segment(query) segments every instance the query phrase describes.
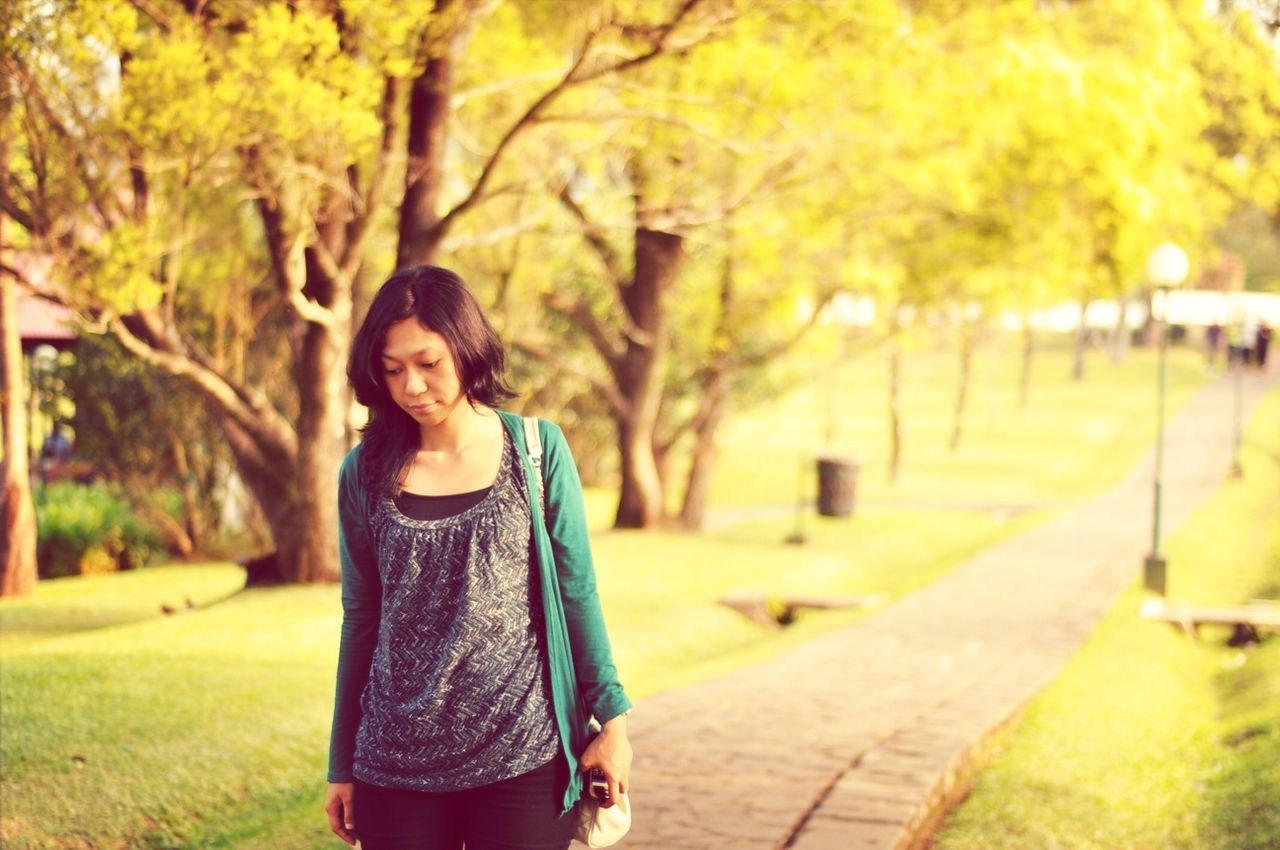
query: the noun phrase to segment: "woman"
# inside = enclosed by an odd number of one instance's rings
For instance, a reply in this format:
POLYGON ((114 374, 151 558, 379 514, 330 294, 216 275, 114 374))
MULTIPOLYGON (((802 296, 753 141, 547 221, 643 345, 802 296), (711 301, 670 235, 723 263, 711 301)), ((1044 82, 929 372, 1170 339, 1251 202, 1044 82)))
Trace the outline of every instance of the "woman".
POLYGON ((631 754, 625 723, 630 704, 618 681, 599 606, 577 472, 560 429, 541 421, 542 485, 531 464, 520 417, 497 409, 513 395, 504 383, 505 351, 473 295, 457 275, 440 267, 419 266, 394 273, 376 295, 354 342, 347 373, 359 401, 371 410, 369 425, 341 466, 339 492, 343 619, 325 809, 335 834, 366 849, 567 848, 585 770, 603 770, 613 799, 627 791, 631 754), (587 713, 603 725, 597 737, 588 736, 587 713))

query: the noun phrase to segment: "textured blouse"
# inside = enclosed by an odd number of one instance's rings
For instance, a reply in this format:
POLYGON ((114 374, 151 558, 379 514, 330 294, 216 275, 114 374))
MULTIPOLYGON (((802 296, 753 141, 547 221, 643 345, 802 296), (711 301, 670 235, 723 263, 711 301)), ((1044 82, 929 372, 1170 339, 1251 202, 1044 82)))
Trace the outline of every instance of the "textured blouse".
POLYGON ((560 746, 552 719, 545 658, 545 641, 533 612, 540 610, 535 572, 531 569, 530 518, 526 484, 513 443, 506 437, 498 476, 492 488, 473 506, 453 516, 431 520, 409 518, 388 495, 375 500, 370 525, 383 592, 377 639, 362 697, 353 769, 355 778, 374 785, 436 792, 459 790, 511 778, 553 760, 560 746))

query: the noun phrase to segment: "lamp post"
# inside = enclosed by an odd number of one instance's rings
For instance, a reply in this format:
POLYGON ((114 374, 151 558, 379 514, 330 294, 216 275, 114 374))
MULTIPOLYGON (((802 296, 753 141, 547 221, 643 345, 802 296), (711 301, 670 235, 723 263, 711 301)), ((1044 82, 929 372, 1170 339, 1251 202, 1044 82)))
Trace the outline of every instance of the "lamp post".
MULTIPOLYGON (((1234 480, 1242 479, 1243 474, 1240 453, 1242 434, 1242 395, 1243 357, 1228 357, 1228 369, 1232 372, 1233 394, 1233 444, 1230 477, 1234 480)), ((1229 321, 1235 322, 1238 311, 1232 310, 1229 321)), ((1235 299, 1234 292, 1231 298, 1235 299)))
POLYGON ((1181 284, 1187 275, 1189 264, 1185 253, 1177 244, 1165 243, 1156 248, 1148 258, 1146 269, 1148 278, 1161 296, 1162 315, 1160 323, 1158 344, 1157 423, 1155 450, 1153 505, 1153 538, 1151 550, 1144 563, 1144 587, 1162 595, 1166 589, 1166 561, 1161 551, 1162 479, 1165 403, 1167 379, 1167 351, 1169 336, 1169 291, 1181 284))

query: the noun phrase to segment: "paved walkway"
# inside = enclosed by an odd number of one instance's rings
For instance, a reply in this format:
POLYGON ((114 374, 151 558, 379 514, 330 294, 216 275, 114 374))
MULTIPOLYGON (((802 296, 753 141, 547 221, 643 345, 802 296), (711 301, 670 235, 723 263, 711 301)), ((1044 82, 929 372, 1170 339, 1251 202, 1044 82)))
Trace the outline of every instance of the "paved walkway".
MULTIPOLYGON (((799 850, 852 850, 908 847, 926 831, 941 802, 955 793, 971 753, 1054 677, 1118 594, 1140 576, 1151 533, 1152 453, 1111 491, 974 557, 937 582, 856 623, 751 668, 640 701, 630 727, 638 759, 633 772, 637 817, 632 833, 619 847, 670 850, 795 848, 799 850)), ((1232 452, 1232 383, 1227 378, 1203 389, 1168 426, 1165 459, 1164 527, 1166 536, 1225 480, 1232 452)), ((1280 378, 1275 369, 1269 376, 1247 375, 1244 383, 1244 421, 1256 400, 1280 378)), ((1176 596, 1178 563, 1170 562, 1169 590, 1176 596)))

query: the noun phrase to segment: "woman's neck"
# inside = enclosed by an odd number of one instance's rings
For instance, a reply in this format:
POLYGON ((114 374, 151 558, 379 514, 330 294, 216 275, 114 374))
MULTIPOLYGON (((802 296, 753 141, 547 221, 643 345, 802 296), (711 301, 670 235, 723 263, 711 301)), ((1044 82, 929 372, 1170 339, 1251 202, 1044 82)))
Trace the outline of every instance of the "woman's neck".
POLYGON ((481 405, 474 406, 464 401, 444 420, 434 425, 423 425, 420 430, 420 451, 450 454, 460 454, 476 443, 484 441, 491 432, 492 424, 497 418, 492 410, 481 405))

